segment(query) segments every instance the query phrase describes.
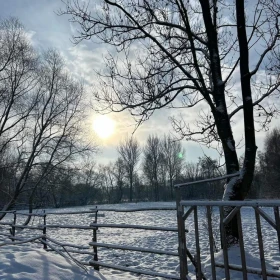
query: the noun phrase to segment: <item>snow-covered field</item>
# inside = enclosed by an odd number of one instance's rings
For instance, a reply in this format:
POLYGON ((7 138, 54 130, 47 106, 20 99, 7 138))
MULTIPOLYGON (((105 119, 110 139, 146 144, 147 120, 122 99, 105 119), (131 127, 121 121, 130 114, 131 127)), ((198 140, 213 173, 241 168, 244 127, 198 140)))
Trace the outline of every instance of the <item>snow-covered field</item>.
MULTIPOLYGON (((150 231, 131 229, 122 229, 100 228, 97 235, 98 242, 165 250, 176 252, 178 247, 177 238, 177 233, 170 232, 150 231)), ((98 248, 98 255, 100 261, 132 268, 145 269, 179 276, 177 257, 144 253, 98 248)), ((117 223, 146 225, 176 227, 176 212, 169 210, 164 211, 122 212, 102 212, 106 215, 98 217, 98 223, 117 223)), ((257 235, 254 213, 252 209, 246 207, 241 211, 247 262, 247 266, 260 268, 257 235)), ((276 232, 266 221, 262 220, 263 237, 267 269, 273 270, 279 273, 280 256, 278 246, 276 232)), ((92 230, 62 229, 47 229, 47 235, 57 241, 87 246, 92 238, 92 230)), ((211 278, 208 236, 205 227, 205 214, 203 208, 199 208, 199 220, 200 240, 202 259, 205 275, 211 278)), ((5 269, 2 258, 6 264, 13 259, 12 266, 19 266, 24 258, 19 255, 24 256, 27 245, 22 245, 23 251, 19 252, 11 246, 1 247, 0 270, 0 279, 34 279, 32 278, 6 278, 1 276, 5 269), (9 255, 10 250, 12 255, 9 255)), ((47 215, 47 224, 82 225, 89 225, 95 218, 90 214, 72 215, 47 215)), ((150 276, 140 275, 104 268, 100 269, 106 279, 135 279, 150 280, 159 278, 150 276)), ((45 252, 41 249, 37 249, 32 257, 42 261, 37 265, 43 267, 40 272, 43 276, 44 267, 52 267, 46 265, 44 260, 48 262, 61 263, 54 258, 63 258, 59 256, 55 256, 53 252, 45 252)), ((144 207, 175 206, 175 203, 164 203, 146 203, 111 205, 103 205, 99 208, 123 208, 127 209, 144 207)), ((187 235, 187 246, 193 255, 195 252, 193 217, 189 217, 185 225, 189 231, 187 235)), ((60 212, 91 210, 93 206, 62 209, 50 209, 46 212, 60 212)), ((239 252, 238 248, 233 248, 229 254, 231 264, 240 264, 239 252)), ((66 279, 94 279, 81 274, 80 278, 74 278, 75 273, 69 267, 64 269, 73 275, 66 279)), ((25 230, 15 236, 32 236, 42 233, 25 230)), ((89 261, 92 256, 72 254, 81 261, 89 261)), ((232 279, 242 279, 242 274, 238 272, 232 272, 232 279)), ((41 218, 35 217, 30 224, 36 225, 42 222, 41 218)), ((217 268, 218 279, 223 279, 224 275, 222 269, 217 268)), ((194 269, 190 264, 189 268, 191 279, 195 279, 194 269)), ((219 232, 218 220, 214 225, 214 231, 219 232)), ((272 209, 264 209, 267 213, 273 217, 272 209)), ((249 279, 261 279, 256 275, 250 275, 249 279)), ((221 259, 221 253, 217 253, 217 260, 221 259)), ((214 208, 214 220, 217 213, 214 208)), ((7 216, 4 220, 13 219, 7 216)), ((101 279, 102 275, 94 274, 101 279)), ((52 279, 42 277, 36 279, 52 279)), ((89 270, 90 275, 93 275, 93 271, 89 270)), ((82 273, 81 268, 75 267, 82 273)), ((218 247, 220 242, 216 239, 218 247)), ((36 244, 32 246, 43 247, 36 244)), ((54 279, 65 279, 59 277, 54 279)), ((27 263, 26 270, 29 267, 27 263)), ((20 268, 24 270, 24 266, 20 268)))

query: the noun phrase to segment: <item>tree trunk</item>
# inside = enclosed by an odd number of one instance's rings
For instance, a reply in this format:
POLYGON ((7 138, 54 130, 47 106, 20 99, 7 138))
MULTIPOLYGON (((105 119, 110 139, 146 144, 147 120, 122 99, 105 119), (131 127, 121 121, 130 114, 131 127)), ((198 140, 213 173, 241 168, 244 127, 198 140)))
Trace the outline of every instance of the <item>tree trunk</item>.
POLYGON ((119 187, 118 200, 118 202, 121 202, 122 200, 123 193, 122 184, 120 184, 119 187))
POLYGON ((133 180, 132 176, 134 175, 130 174, 130 197, 129 195, 130 199, 129 197, 131 203, 132 201, 133 193, 132 195, 133 191, 133 180))
MULTIPOLYGON (((243 102, 245 138, 245 156, 242 170, 239 177, 235 177, 228 180, 225 189, 223 200, 244 200, 250 188, 253 178, 255 164, 256 150, 252 99, 251 92, 249 64, 248 45, 246 33, 245 17, 244 12, 244 0, 236 0, 237 27, 240 56, 240 64, 241 86, 243 102)), ((235 147, 235 143, 227 110, 224 84, 222 78, 220 59, 218 46, 217 31, 211 19, 210 9, 208 1, 200 1, 202 7, 204 20, 206 27, 207 36, 209 40, 208 44, 210 56, 213 85, 214 90, 213 97, 216 107, 212 109, 218 133, 222 143, 225 159, 227 174, 232 174, 239 171, 239 166, 238 159, 235 147)), ((238 241, 238 231, 236 217, 229 224, 226 229, 227 235, 227 242, 228 246, 238 241)), ((225 207, 225 217, 233 209, 230 207, 225 207)))
MULTIPOLYGON (((253 110, 252 97, 250 80, 251 76, 249 69, 249 61, 248 44, 246 30, 244 8, 244 0, 236 0, 237 29, 240 55, 240 67, 241 85, 243 104, 245 139, 245 155, 243 165, 239 177, 230 179, 225 190, 224 197, 225 200, 244 200, 248 193, 253 180, 257 146, 256 148, 253 110)), ((236 215, 226 229, 228 246, 229 245, 237 242, 239 238, 238 235, 237 220, 236 215)), ((225 214, 228 214, 232 209, 230 206, 225 209, 225 214)))
POLYGON ((170 171, 170 179, 169 177, 170 185, 170 198, 172 201, 173 197, 173 179, 170 171))

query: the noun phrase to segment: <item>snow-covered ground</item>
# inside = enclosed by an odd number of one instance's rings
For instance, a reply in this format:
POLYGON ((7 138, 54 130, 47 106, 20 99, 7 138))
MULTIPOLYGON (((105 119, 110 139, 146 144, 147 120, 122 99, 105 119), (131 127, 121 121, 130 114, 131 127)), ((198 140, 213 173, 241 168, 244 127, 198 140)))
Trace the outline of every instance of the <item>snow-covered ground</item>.
MULTIPOLYGON (((147 231, 136 229, 121 229, 99 228, 97 236, 98 242, 165 250, 176 252, 178 245, 176 232, 147 231)), ((100 261, 132 268, 144 269, 179 276, 178 261, 177 257, 138 252, 134 252, 99 248, 98 253, 100 261)), ((98 217, 98 223, 117 223, 146 225, 176 227, 176 212, 169 210, 164 211, 122 212, 102 212, 106 215, 98 217)), ((253 209, 246 207, 241 212, 243 227, 243 232, 246 251, 247 266, 260 268, 257 234, 253 209)), ((263 238, 267 268, 279 273, 280 255, 278 249, 276 232, 266 221, 262 220, 263 238)), ((92 238, 92 230, 62 229, 47 229, 47 235, 57 241, 87 246, 92 238)), ((5 270, 3 263, 7 263, 12 259, 16 260, 10 263, 17 269, 18 265, 22 270, 37 267, 32 265, 20 266, 23 261, 27 245, 14 247, 1 247, 0 270, 0 279, 36 279, 34 278, 8 278, 2 277, 5 270)), ((205 214, 202 206, 199 210, 199 219, 200 241, 203 269, 206 276, 211 278, 211 273, 208 236, 205 227, 205 214)), ((45 252, 41 249, 42 245, 34 245, 39 248, 33 253, 29 249, 32 259, 38 259, 39 274, 43 275, 44 271, 51 268, 56 269, 55 264, 61 264, 63 258, 51 252, 45 252), (60 258, 60 262, 54 258, 60 258)), ((53 215, 47 215, 47 224, 82 225, 90 225, 94 218, 92 214, 83 214, 77 215, 70 214, 61 216, 53 215)), ((134 280, 139 279, 144 280, 160 279, 156 277, 141 275, 104 268, 100 269, 106 279, 110 280, 129 279, 134 280)), ((128 209, 146 207, 168 207, 175 206, 175 203, 164 203, 145 203, 113 205, 103 205, 99 208, 123 208, 128 209)), ((71 266, 67 262, 59 267, 71 274, 67 279, 93 279, 80 268, 73 264, 71 266), (77 268, 81 275, 76 278, 77 268)), ((193 217, 188 217, 186 225, 189 231, 187 235, 187 246, 193 255, 195 252, 193 217)), ((239 249, 234 247, 229 254, 230 264, 240 264, 239 249)), ((92 209, 92 206, 61 209, 50 209, 46 212, 59 212, 80 211, 92 209)), ((81 261, 85 262, 91 260, 92 256, 71 254, 81 261)), ((41 234, 41 232, 36 233, 25 230, 15 236, 28 236, 41 234)), ((219 233, 219 224, 215 217, 218 213, 214 208, 214 232, 219 233)), ((231 272, 232 279, 242 279, 242 272, 231 272)), ((223 269, 217 268, 218 279, 224 279, 223 269)), ((36 225, 42 222, 41 218, 35 217, 30 224, 36 225)), ((194 269, 190 264, 189 268, 191 279, 195 279, 194 269)), ((87 272, 96 277, 103 278, 91 269, 87 272)), ((260 279, 258 275, 250 275, 249 280, 260 279)), ((216 258, 222 262, 222 253, 217 253, 216 258)), ((266 212, 273 217, 273 210, 266 208, 266 212)), ((218 248, 220 243, 217 237, 216 241, 218 248)), ((13 218, 6 216, 5 221, 13 218)), ((39 277, 38 279, 52 279, 39 277)), ((87 250, 93 250, 89 246, 87 250)), ((65 279, 59 277, 54 279, 65 279)))
POLYGON ((70 261, 57 254, 51 252, 47 252, 41 249, 28 245, 8 245, 6 246, 2 246, 0 250, 0 279, 7 280, 17 279, 22 280, 95 280, 104 279, 101 274, 93 270, 93 268, 88 268, 87 271, 84 270, 70 261))

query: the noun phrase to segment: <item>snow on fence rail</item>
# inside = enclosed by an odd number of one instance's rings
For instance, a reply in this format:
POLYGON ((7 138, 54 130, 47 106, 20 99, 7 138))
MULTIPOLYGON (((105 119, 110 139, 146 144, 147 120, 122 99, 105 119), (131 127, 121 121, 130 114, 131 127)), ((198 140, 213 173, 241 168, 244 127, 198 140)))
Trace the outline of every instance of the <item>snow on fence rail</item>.
POLYGON ((176 189, 192 185, 203 183, 207 183, 211 182, 218 181, 230 178, 239 176, 240 174, 240 172, 238 172, 236 173, 213 178, 200 180, 188 182, 177 184, 174 185, 175 190, 176 189))
MULTIPOLYGON (((91 226, 95 226, 101 228, 99 227, 110 228, 115 228, 132 229, 148 230, 159 231, 164 231, 177 232, 178 230, 177 228, 173 227, 164 227, 139 225, 118 224, 91 224, 91 226)), ((187 233, 187 230, 186 231, 187 233)))
MULTIPOLYGON (((140 207, 142 208, 125 209, 118 209, 104 208, 100 208, 97 210, 104 212, 130 212, 147 211, 151 211, 168 210, 176 210, 176 207, 150 207, 146 208, 140 207)), ((91 210, 96 210, 96 208, 91 210)))

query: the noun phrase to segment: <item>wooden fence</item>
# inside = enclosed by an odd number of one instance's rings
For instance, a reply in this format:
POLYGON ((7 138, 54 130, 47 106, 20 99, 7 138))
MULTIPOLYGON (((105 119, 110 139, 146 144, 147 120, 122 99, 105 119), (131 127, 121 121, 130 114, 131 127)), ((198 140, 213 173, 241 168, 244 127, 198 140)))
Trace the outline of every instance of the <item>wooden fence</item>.
POLYGON ((157 226, 128 224, 97 223, 100 212, 121 212, 128 213, 142 211, 164 211, 169 210, 176 211, 176 207, 155 207, 151 208, 125 209, 100 209, 96 208, 89 211, 49 213, 33 214, 29 214, 18 211, 9 211, 5 213, 12 215, 12 222, 0 222, 0 226, 4 226, 9 230, 10 234, 5 234, 0 230, 0 236, 3 235, 10 238, 14 244, 22 243, 24 240, 16 235, 17 230, 27 229, 43 233, 34 238, 28 239, 28 241, 34 241, 36 240, 42 243, 44 248, 48 251, 52 251, 61 252, 66 251, 67 253, 84 254, 90 255, 93 259, 88 262, 79 262, 80 265, 86 265, 93 266, 97 271, 101 267, 103 267, 130 272, 158 277, 162 277, 166 279, 180 279, 179 276, 141 269, 132 268, 120 265, 110 264, 104 261, 99 261, 98 252, 98 248, 105 248, 154 254, 155 255, 162 255, 179 257, 178 252, 158 249, 154 248, 149 248, 98 242, 98 229, 103 228, 117 229, 132 230, 170 232, 178 233, 178 227, 157 226), (48 231, 50 229, 57 229, 62 228, 84 230, 92 230, 92 241, 88 244, 90 247, 65 243, 54 239, 49 236, 48 231), (53 215, 69 215, 88 214, 86 213, 93 215, 93 220, 91 224, 87 226, 75 225, 47 224, 48 216, 53 215), (21 215, 39 217, 43 219, 43 223, 34 226, 32 225, 27 225, 17 224, 18 216, 21 215), (61 246, 63 249, 58 249, 52 245, 53 243, 57 246, 61 246), (91 247, 93 251, 87 251, 91 247))
MULTIPOLYGON (((34 213, 30 214, 19 211, 7 211, 5 213, 10 215, 10 222, 6 222, 0 221, 0 236, 11 239, 13 244, 18 244, 31 241, 38 241, 43 244, 44 249, 62 254, 65 258, 70 253, 86 255, 90 256, 91 260, 87 262, 80 262, 72 258, 78 265, 86 265, 93 266, 97 271, 101 267, 105 267, 113 269, 165 278, 166 279, 175 279, 186 280, 189 273, 188 268, 188 262, 192 263, 195 269, 197 279, 207 279, 202 267, 200 239, 202 234, 199 225, 199 210, 204 209, 206 214, 205 219, 207 226, 207 236, 209 239, 209 253, 211 260, 211 279, 216 280, 217 276, 216 267, 223 267, 225 274, 225 279, 230 279, 230 271, 241 271, 243 279, 247 279, 249 273, 257 274, 266 280, 268 276, 280 279, 280 273, 274 270, 266 269, 265 254, 264 250, 261 218, 271 226, 272 230, 276 231, 278 242, 277 247, 280 251, 280 222, 279 213, 280 201, 192 201, 182 200, 181 193, 181 188, 186 187, 191 184, 201 183, 202 181, 189 183, 177 185, 176 190, 177 196, 176 207, 162 207, 131 209, 102 209, 96 208, 89 211, 49 213, 43 212, 39 214, 34 213), (168 274, 107 263, 106 261, 100 260, 98 254, 100 248, 105 248, 121 250, 155 254, 178 257, 180 264, 180 276, 168 274), (153 248, 149 248, 98 242, 98 229, 112 228, 128 230, 135 230, 169 232, 173 232, 178 234, 178 252, 153 248), (170 210, 177 210, 177 227, 157 226, 109 223, 102 223, 98 222, 98 216, 104 212, 119 212, 152 211, 170 210), (246 266, 245 247, 243 238, 242 215, 241 210, 245 207, 249 207, 254 211, 257 234, 258 240, 257 240, 260 258, 261 268, 254 268, 246 266), (78 230, 91 231, 91 241, 87 246, 61 242, 52 238, 49 234, 49 230, 58 228, 78 230), (226 239, 225 226, 236 216, 238 224, 239 242, 241 261, 241 265, 231 264, 229 260, 226 239), (75 225, 51 224, 47 222, 50 215, 79 215, 81 214, 91 214, 92 222, 88 225, 75 225), (212 207, 218 208, 219 225, 221 240, 221 245, 223 252, 223 262, 216 262, 214 252, 214 243, 212 213, 212 207), (190 226, 190 219, 193 219, 195 251, 191 252, 190 248, 187 247, 187 243, 190 233, 187 235, 186 224, 190 226), (40 218, 42 223, 35 225, 24 224, 19 224, 18 219, 20 215, 29 217, 31 216, 40 218), (38 236, 27 239, 22 238, 19 234, 20 230, 26 230, 39 231, 38 236), (269 215, 264 211, 263 206, 273 210, 274 218, 269 215), (231 207, 231 212, 226 216, 224 216, 224 207, 231 207), (67 255, 63 255, 63 251, 67 252, 67 255), (3 229, 9 230, 7 234, 3 229)), ((227 176, 203 181, 206 182, 217 180, 224 180, 227 176)), ((203 234, 205 238, 205 232, 203 234)))
MULTIPOLYGON (((261 218, 263 218, 276 232, 278 243, 276 245, 280 253, 280 223, 279 212, 280 200, 262 201, 192 201, 182 200, 181 192, 181 188, 191 185, 219 180, 223 180, 229 177, 238 176, 238 173, 232 175, 176 185, 176 205, 177 209, 178 233, 179 252, 180 264, 180 279, 185 280, 188 274, 188 262, 190 261, 195 267, 197 279, 207 279, 202 270, 201 261, 201 256, 200 237, 202 234, 199 230, 198 208, 204 208, 206 213, 205 218, 207 221, 207 225, 206 229, 209 240, 209 252, 211 259, 211 279, 216 280, 216 267, 224 268, 225 279, 230 280, 230 270, 241 271, 243 280, 248 279, 248 273, 261 275, 264 280, 269 276, 275 278, 280 278, 280 272, 266 269, 266 265, 263 241, 261 218), (246 266, 246 259, 245 255, 246 249, 244 245, 241 209, 245 207, 250 208, 254 211, 255 217, 255 222, 257 234, 257 238, 261 268, 254 268, 246 266), (226 242, 226 227, 234 217, 237 219, 241 265, 229 264, 228 250, 226 242), (219 230, 221 245, 223 252, 223 262, 216 262, 214 254, 214 242, 212 219, 212 207, 218 208, 219 222, 219 230), (188 235, 185 234, 185 223, 189 225, 188 220, 193 215, 195 251, 193 255, 187 247, 187 241, 188 235), (268 207, 274 214, 274 219, 261 208, 268 207), (226 206, 230 211, 228 215, 224 216, 226 206)), ((203 228, 203 235, 205 236, 205 228, 203 228)))

